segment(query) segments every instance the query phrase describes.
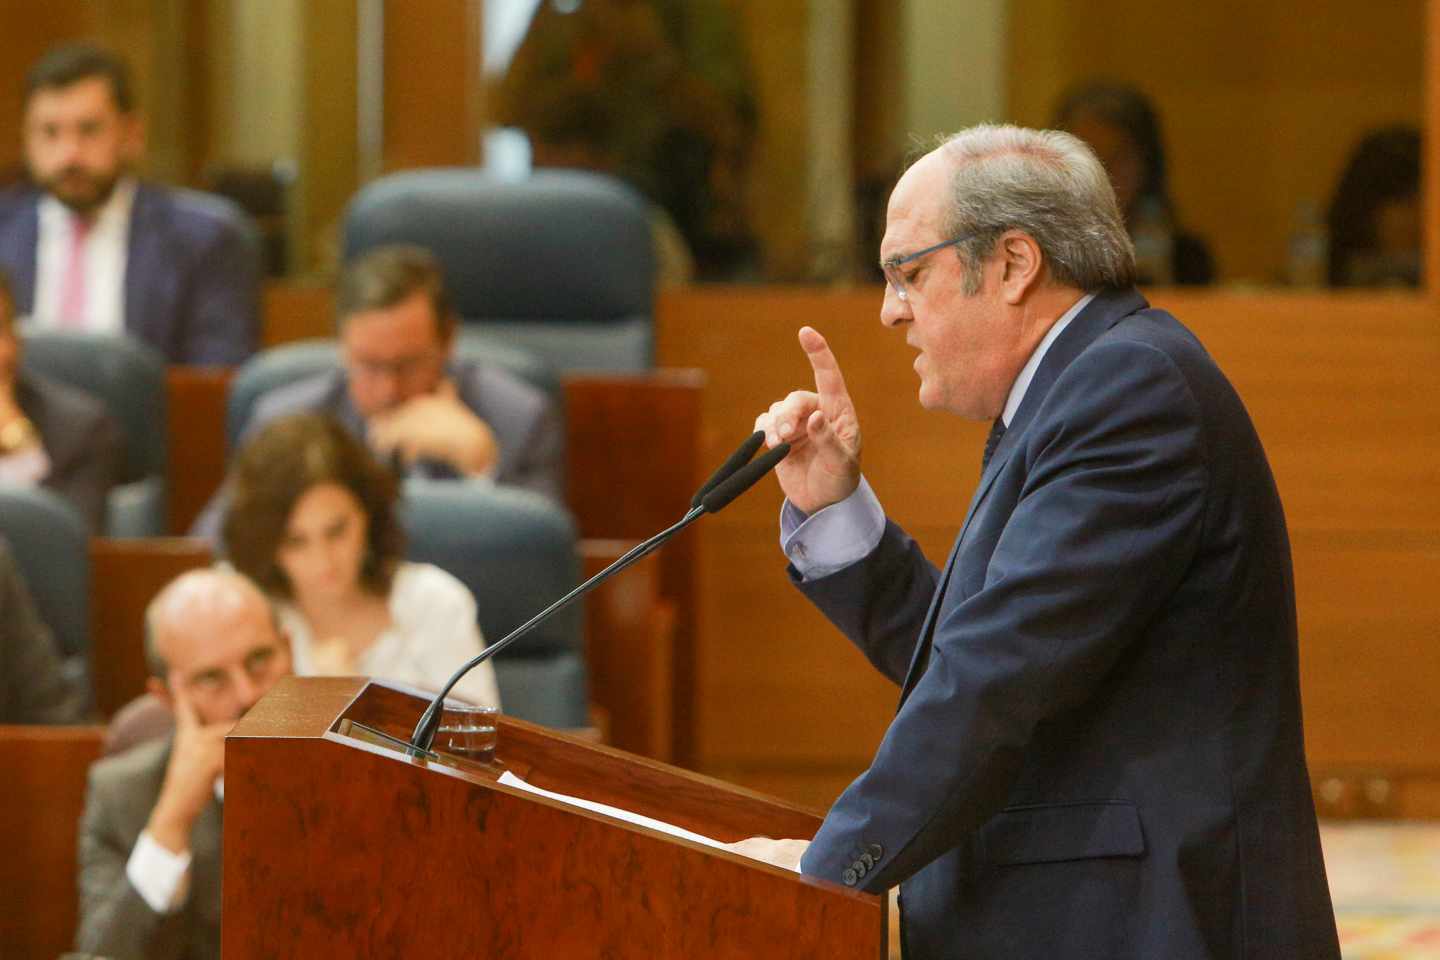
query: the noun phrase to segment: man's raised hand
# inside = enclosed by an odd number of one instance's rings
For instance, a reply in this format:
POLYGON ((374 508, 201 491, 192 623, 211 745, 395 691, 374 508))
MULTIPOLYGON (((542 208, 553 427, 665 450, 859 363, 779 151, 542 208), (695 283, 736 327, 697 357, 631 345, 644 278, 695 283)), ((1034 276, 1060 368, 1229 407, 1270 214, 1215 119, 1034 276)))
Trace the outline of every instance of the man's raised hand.
POLYGON ((213 796, 215 780, 224 773, 224 738, 234 723, 202 724, 179 677, 172 674, 170 679, 176 728, 164 782, 147 826, 153 839, 171 852, 179 853, 189 849, 189 835, 195 821, 213 796))
POLYGON ((816 391, 794 391, 756 418, 755 429, 765 432, 767 448, 786 441, 792 445, 791 453, 776 468, 777 477, 788 500, 807 515, 850 496, 859 484, 861 439, 858 420, 838 364, 823 336, 809 326, 800 328, 798 337, 813 370, 816 391))

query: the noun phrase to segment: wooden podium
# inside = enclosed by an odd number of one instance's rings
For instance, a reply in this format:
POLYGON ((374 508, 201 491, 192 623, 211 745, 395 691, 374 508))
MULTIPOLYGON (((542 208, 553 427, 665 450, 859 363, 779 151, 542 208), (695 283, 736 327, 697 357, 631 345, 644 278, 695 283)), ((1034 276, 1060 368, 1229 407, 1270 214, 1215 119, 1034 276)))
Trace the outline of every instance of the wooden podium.
POLYGON ((346 720, 406 739, 426 704, 421 697, 363 678, 310 678, 283 680, 237 725, 226 740, 223 939, 224 957, 487 958, 883 958, 886 943, 884 899, 502 785, 497 777, 507 769, 536 787, 615 806, 726 842, 757 835, 809 838, 821 822, 813 813, 720 782, 502 716, 495 765, 458 768, 364 738, 346 720))

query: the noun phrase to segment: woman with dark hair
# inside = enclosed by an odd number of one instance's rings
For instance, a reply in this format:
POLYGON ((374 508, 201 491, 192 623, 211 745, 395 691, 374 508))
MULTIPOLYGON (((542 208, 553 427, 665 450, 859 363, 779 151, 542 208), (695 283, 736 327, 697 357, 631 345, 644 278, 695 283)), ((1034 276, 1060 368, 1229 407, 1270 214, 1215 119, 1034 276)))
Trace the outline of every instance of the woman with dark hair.
POLYGON ((1204 285, 1214 281, 1214 265, 1206 243, 1198 236, 1180 229, 1168 186, 1165 153, 1159 118, 1153 104, 1139 91, 1126 85, 1090 82, 1068 92, 1055 113, 1054 126, 1084 139, 1104 164, 1135 247, 1140 284, 1204 285))
POLYGON ((1357 144, 1335 189, 1327 217, 1330 241, 1329 281, 1332 286, 1418 286, 1420 278, 1420 248, 1421 222, 1419 206, 1421 136, 1413 127, 1398 126, 1371 132, 1357 144))
MULTIPOLYGON (((322 415, 300 414, 271 422, 240 451, 227 481, 232 503, 224 523, 224 546, 230 562, 276 600, 278 617, 291 642, 296 673, 327 675, 362 674, 432 689, 441 687, 455 669, 483 649, 473 596, 462 583, 438 567, 402 561, 404 538, 396 516, 397 482, 339 422, 322 415)), ((458 683, 452 694, 478 705, 499 705, 494 669, 486 662, 458 683)))

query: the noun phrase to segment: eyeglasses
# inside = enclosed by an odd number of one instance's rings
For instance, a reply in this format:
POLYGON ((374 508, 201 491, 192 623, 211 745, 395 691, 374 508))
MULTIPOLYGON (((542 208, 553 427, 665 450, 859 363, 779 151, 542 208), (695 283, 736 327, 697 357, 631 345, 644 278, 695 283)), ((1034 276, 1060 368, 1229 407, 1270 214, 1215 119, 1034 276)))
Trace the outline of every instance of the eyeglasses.
POLYGON ((903 266, 946 247, 959 244, 971 238, 973 234, 958 236, 902 257, 882 261, 880 267, 888 283, 895 291, 898 298, 902 301, 908 302, 909 297, 905 278, 900 269, 903 266))

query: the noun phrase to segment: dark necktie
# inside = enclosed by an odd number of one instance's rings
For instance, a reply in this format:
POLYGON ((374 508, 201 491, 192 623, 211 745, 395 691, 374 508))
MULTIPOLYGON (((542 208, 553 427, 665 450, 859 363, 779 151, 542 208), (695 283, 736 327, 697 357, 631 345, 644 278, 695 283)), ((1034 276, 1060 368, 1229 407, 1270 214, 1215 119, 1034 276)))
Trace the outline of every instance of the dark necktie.
POLYGON ((994 452, 1004 435, 1006 428, 1002 418, 997 418, 993 424, 986 441, 982 457, 982 472, 987 468, 994 452))

